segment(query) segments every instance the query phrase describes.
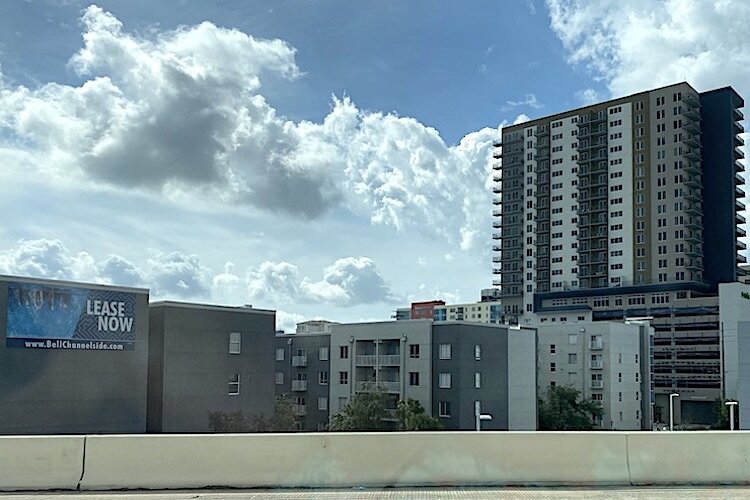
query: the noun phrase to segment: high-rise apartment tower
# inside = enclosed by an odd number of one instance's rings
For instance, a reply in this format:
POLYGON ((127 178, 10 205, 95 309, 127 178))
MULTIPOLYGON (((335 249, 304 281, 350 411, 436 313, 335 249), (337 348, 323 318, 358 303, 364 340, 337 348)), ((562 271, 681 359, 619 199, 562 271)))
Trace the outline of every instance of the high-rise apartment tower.
POLYGON ((614 287, 684 285, 689 283, 714 289, 717 283, 737 281, 738 263, 746 261, 738 252, 746 248, 737 238, 746 235, 737 225, 746 221, 737 213, 745 208, 739 200, 743 196, 741 124, 743 100, 731 87, 700 93, 684 82, 502 128, 502 141, 496 143, 496 174, 493 245, 495 252, 494 284, 500 286, 505 316, 511 321, 534 310, 534 294, 614 287))

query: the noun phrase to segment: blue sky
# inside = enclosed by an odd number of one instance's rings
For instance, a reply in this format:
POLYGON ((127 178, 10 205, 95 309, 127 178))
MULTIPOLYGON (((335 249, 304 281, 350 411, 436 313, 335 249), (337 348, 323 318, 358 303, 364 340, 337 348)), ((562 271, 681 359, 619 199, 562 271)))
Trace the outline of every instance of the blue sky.
POLYGON ((491 281, 490 152, 503 123, 550 114, 590 102, 687 79, 700 91, 731 84, 742 94, 750 77, 750 7, 744 2, 685 0, 582 1, 558 0, 359 2, 335 1, 102 1, 95 5, 72 0, 21 0, 0 3, 0 163, 0 207, 7 216, 0 230, 0 272, 150 287, 153 297, 262 306, 280 310, 280 326, 289 329, 296 320, 320 317, 340 321, 384 319, 411 300, 473 301, 491 281))

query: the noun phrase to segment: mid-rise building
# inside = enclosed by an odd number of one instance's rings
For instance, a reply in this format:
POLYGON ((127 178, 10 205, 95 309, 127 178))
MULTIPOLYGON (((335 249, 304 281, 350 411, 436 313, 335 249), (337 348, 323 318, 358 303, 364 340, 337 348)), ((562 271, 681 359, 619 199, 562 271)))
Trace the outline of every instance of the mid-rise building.
POLYGON ((158 433, 210 432, 209 413, 230 414, 240 412, 247 418, 272 415, 274 410, 273 360, 276 312, 248 307, 232 307, 174 302, 157 302, 150 305, 150 315, 148 351, 148 431, 158 433))
POLYGON ((325 431, 329 422, 330 345, 331 327, 337 323, 319 320, 297 323, 296 334, 276 334, 275 367, 275 391, 277 396, 288 397, 292 402, 296 421, 297 429, 303 431, 325 431))
POLYGON ((388 397, 386 426, 397 429, 396 408, 399 400, 410 398, 419 401, 427 413, 439 418, 444 428, 450 430, 475 428, 475 408, 494 417, 482 426, 487 429, 534 430, 536 426, 536 337, 533 329, 459 322, 435 323, 432 319, 367 323, 345 324, 327 323, 326 328, 311 332, 303 323, 294 334, 276 334, 276 394, 288 394, 294 401, 299 430, 313 431, 326 429, 331 415, 341 410, 357 392, 378 389, 386 390, 388 397))
POLYGON ((737 265, 745 262, 742 224, 743 172, 741 97, 730 87, 699 93, 686 83, 679 83, 504 128, 495 156, 503 160, 494 164, 496 185, 495 216, 493 284, 500 286, 504 321, 531 325, 547 320, 614 320, 636 316, 652 316, 655 330, 655 418, 665 420, 669 394, 682 394, 677 419, 689 423, 713 423, 715 401, 724 398, 718 283, 735 282, 743 273, 737 265))
POLYGON ((653 330, 647 322, 576 322, 540 325, 536 326, 538 338, 538 384, 540 397, 544 397, 549 386, 571 386, 580 392, 582 398, 594 400, 602 406, 603 414, 597 425, 600 429, 621 430, 651 429, 654 397, 652 377, 651 343, 653 339, 653 330))
POLYGON ((47 434, 142 433, 146 431, 147 374, 149 334, 148 290, 23 277, 0 276, 0 329, 5 337, 0 347, 0 434, 47 434))

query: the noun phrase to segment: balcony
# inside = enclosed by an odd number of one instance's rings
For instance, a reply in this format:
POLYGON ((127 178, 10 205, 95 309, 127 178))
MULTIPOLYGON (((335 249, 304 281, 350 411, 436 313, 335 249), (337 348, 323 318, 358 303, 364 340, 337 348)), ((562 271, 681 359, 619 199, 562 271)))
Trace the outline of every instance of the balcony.
POLYGON ((382 366, 400 366, 401 362, 401 356, 398 354, 391 354, 387 355, 379 355, 379 364, 382 366))
POLYGON ((603 345, 602 341, 591 341, 589 344, 589 348, 592 350, 601 350, 603 349, 603 345))
POLYGON ((699 108, 695 107, 688 107, 690 108, 683 109, 683 116, 691 120, 696 121, 696 122, 700 120, 700 112, 699 108))
POLYGON ((356 355, 355 361, 356 365, 361 366, 375 366, 377 361, 377 356, 373 354, 371 355, 356 355))
POLYGON ((494 162, 492 165, 493 170, 499 171, 502 170, 502 162, 494 162))
POLYGON ((739 186, 735 187, 735 197, 738 198, 743 198, 745 197, 745 193, 739 186))
POLYGON ((307 391, 307 380, 292 380, 292 384, 291 387, 292 391, 300 392, 305 391, 307 391))
POLYGON ((746 232, 743 228, 739 227, 736 227, 736 236, 739 237, 744 237, 748 234, 746 232))
POLYGON ((603 361, 599 360, 591 360, 589 365, 591 369, 603 369, 603 361))
POLYGON ((388 392, 400 392, 401 385, 400 382, 367 380, 368 381, 360 381, 356 383, 356 391, 359 392, 371 391, 376 390, 381 388, 388 392))
POLYGON ((745 224, 746 222, 746 221, 745 217, 737 213, 735 215, 735 220, 737 224, 745 224))
POLYGON ((745 250, 747 249, 747 245, 743 242, 738 240, 737 243, 737 249, 740 250, 745 250))
POLYGON ((733 111, 735 115, 735 121, 740 121, 744 120, 744 116, 740 109, 736 108, 733 111))
POLYGON ((299 404, 295 404, 294 406, 293 404, 293 414, 296 416, 304 416, 307 414, 306 405, 299 404))
POLYGON ((492 226, 494 228, 502 228, 503 224, 501 221, 493 221, 492 226))
POLYGON ((591 380, 590 386, 591 384, 591 389, 603 389, 603 380, 591 380))
POLYGON ((292 359, 292 366, 295 367, 306 367, 308 363, 307 362, 307 358, 306 354, 301 356, 293 356, 292 359))
POLYGON ((694 148, 685 152, 684 155, 687 158, 693 161, 700 161, 701 159, 701 153, 699 148, 694 148))
POLYGON ((734 150, 735 155, 735 159, 744 159, 745 157, 744 153, 739 147, 735 147, 734 150))
POLYGON ((741 136, 737 135, 735 135, 735 146, 740 147, 744 145, 745 143, 745 142, 741 136))
POLYGON ((493 199, 493 205, 501 205, 502 203, 502 198, 498 197, 494 198, 493 199))
POLYGON ((735 173, 734 180, 736 185, 743 185, 745 184, 745 180, 744 179, 739 173, 735 173))
POLYGON ((502 237, 501 233, 494 233, 493 232, 492 237, 494 240, 498 240, 502 239, 502 237))
POLYGON ((747 258, 743 255, 739 255, 738 253, 736 261, 739 263, 747 263, 747 258))
POLYGON ((738 200, 735 201, 735 206, 736 210, 740 211, 744 211, 746 208, 745 204, 741 202, 738 200))
POLYGON ((495 150, 492 155, 494 159, 495 158, 498 159, 502 158, 502 152, 499 150, 495 150))
POLYGON ((501 280, 492 280, 492 286, 501 286, 502 283, 501 280))

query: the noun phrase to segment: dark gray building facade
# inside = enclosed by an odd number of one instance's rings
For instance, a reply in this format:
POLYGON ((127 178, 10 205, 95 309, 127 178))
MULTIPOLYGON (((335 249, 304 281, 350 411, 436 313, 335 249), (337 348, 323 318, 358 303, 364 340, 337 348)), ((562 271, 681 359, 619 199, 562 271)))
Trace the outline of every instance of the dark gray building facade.
POLYGON ((171 302, 159 302, 150 305, 150 327, 148 373, 148 432, 209 432, 209 412, 231 413, 241 411, 244 416, 261 415, 269 416, 273 414, 274 400, 274 354, 275 312, 244 307, 229 307, 171 302))
POLYGON ((275 391, 277 396, 287 397, 292 401, 298 431, 325 431, 329 420, 328 404, 330 371, 330 333, 299 333, 297 334, 277 334, 275 341, 275 391))
POLYGON ((142 433, 146 431, 148 328, 148 290, 20 277, 0 276, 0 329, 5 337, 0 346, 0 434, 142 433))

